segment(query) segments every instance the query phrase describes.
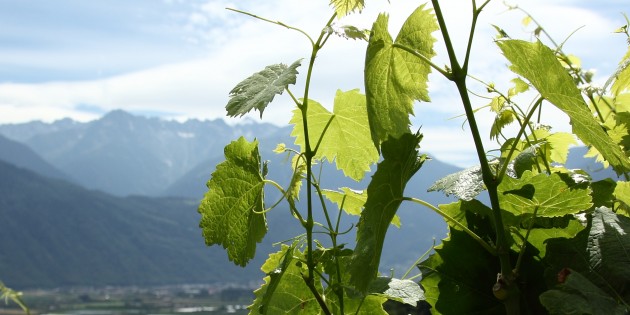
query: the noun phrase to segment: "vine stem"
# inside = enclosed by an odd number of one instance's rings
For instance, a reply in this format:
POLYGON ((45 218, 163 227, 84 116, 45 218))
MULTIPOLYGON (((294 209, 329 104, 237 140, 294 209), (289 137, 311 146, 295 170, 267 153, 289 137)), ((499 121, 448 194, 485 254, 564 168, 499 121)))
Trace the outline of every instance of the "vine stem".
MULTIPOLYGON (((443 14, 438 0, 431 0, 441 31, 446 47, 451 65, 452 75, 449 79, 455 83, 464 107, 469 126, 471 131, 482 171, 482 177, 490 198, 496 235, 497 254, 500 262, 500 272, 506 283, 506 288, 508 291, 508 297, 504 302, 505 307, 508 314, 513 315, 520 314, 520 294, 518 286, 516 285, 509 254, 510 249, 505 230, 497 190, 499 183, 493 174, 487 159, 472 105, 468 94, 468 90, 466 85, 467 69, 461 67, 457 59, 452 42, 450 38, 443 14)), ((473 1, 473 17, 469 41, 472 41, 477 18, 486 3, 478 9, 474 0, 473 1)), ((467 49, 466 56, 470 55, 471 44, 467 49)))
POLYGON ((278 25, 286 28, 292 30, 299 32, 307 38, 313 46, 315 46, 315 42, 313 42, 312 38, 304 31, 298 28, 291 26, 279 21, 275 21, 244 11, 232 8, 225 8, 228 10, 232 11, 252 17, 269 23, 278 25))
MULTIPOLYGON (((305 226, 307 239, 307 259, 308 275, 303 277, 307 285, 315 297, 325 315, 331 313, 321 295, 317 290, 314 283, 314 270, 316 266, 313 257, 313 228, 314 224, 313 213, 313 198, 312 165, 312 161, 315 154, 311 146, 309 134, 307 114, 309 102, 309 92, 312 73, 316 57, 323 44, 330 35, 322 32, 316 42, 312 43, 312 50, 309 62, 304 90, 304 97, 301 106, 298 106, 301 112, 305 139, 305 153, 307 189, 307 217, 305 226)), ((336 13, 334 13, 326 24, 326 27, 330 26, 336 17, 336 13)))

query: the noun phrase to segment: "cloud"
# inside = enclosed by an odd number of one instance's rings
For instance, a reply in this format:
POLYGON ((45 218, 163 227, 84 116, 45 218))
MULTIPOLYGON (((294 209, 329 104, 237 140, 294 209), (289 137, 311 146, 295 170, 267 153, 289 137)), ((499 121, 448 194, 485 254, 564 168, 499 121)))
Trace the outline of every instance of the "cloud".
MULTIPOLYGON (((311 51, 308 40, 300 33, 224 9, 232 7, 301 28, 316 38, 331 13, 326 1, 236 1, 165 1, 164 25, 159 26, 155 10, 134 9, 146 22, 140 27, 123 28, 141 34, 104 42, 112 47, 103 55, 103 69, 98 75, 99 66, 88 67, 93 74, 80 76, 88 79, 33 80, 40 83, 0 83, 0 124, 39 120, 50 121, 66 117, 84 121, 97 118, 101 112, 119 108, 135 112, 154 113, 165 118, 184 119, 189 118, 212 119, 224 117, 229 90, 241 80, 271 64, 282 63, 289 64, 300 58, 305 58, 297 84, 290 88, 298 97, 302 95, 308 58, 311 51), (158 41, 160 33, 166 38, 164 42, 158 41), (108 66, 117 69, 108 74, 108 66)), ((559 43, 581 26, 585 25, 564 46, 566 51, 583 57, 585 67, 601 69, 600 73, 612 72, 625 50, 624 39, 611 33, 624 18, 613 20, 599 13, 606 9, 604 5, 595 12, 583 2, 557 1, 530 1, 522 3, 549 31, 559 43)), ((423 148, 458 165, 473 163, 468 157, 463 158, 460 151, 473 152, 472 142, 461 128, 464 119, 447 120, 464 112, 452 82, 432 73, 430 87, 433 103, 416 104, 414 126, 422 126, 427 135, 423 148)), ((310 97, 329 107, 337 89, 363 88, 363 60, 366 43, 332 37, 316 60, 310 97)), ((477 78, 496 83, 498 88, 507 90, 509 80, 513 78, 493 41, 496 32, 490 24, 496 24, 506 29, 512 37, 528 38, 532 28, 520 25, 523 15, 514 11, 507 12, 500 2, 492 2, 480 18, 471 60, 470 72, 477 78)), ((57 64, 47 59, 38 59, 49 53, 56 58, 61 72, 65 67, 81 69, 98 60, 97 52, 80 45, 75 53, 70 45, 68 54, 62 50, 40 51, 22 47, 9 59, 23 64, 34 64, 33 75, 37 69, 55 68, 57 64)), ((362 15, 352 15, 334 23, 338 25, 350 24, 369 29, 379 12, 390 12, 390 29, 394 35, 416 4, 405 1, 369 3, 362 15)), ((443 9, 457 51, 465 51, 470 21, 470 9, 454 1, 443 1, 443 9)), ((264 121, 286 126, 293 106, 288 95, 278 96, 265 112, 264 121)), ((493 116, 482 110, 477 118, 483 126, 482 135, 486 139, 493 116)), ((448 62, 440 34, 436 33, 438 37, 436 64, 442 65, 448 62)), ((485 89, 471 80, 470 89, 483 94, 485 89)), ((475 108, 485 105, 489 100, 473 98, 475 108)), ((74 35, 89 39, 92 33, 82 34, 75 30, 74 35)), ((567 128, 565 120, 556 122, 567 128)), ((0 52, 0 58, 12 52, 0 52)))

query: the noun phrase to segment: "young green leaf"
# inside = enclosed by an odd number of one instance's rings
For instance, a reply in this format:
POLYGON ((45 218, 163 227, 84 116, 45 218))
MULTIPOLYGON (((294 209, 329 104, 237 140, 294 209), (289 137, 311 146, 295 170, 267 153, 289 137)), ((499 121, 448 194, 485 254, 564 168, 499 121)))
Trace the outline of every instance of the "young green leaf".
POLYGON ((383 143, 382 149, 383 159, 378 165, 377 169, 368 187, 368 198, 360 218, 357 235, 357 242, 349 270, 351 275, 351 282, 361 293, 366 291, 371 281, 376 278, 386 232, 403 199, 404 190, 408 181, 419 169, 426 159, 425 155, 419 156, 418 149, 422 134, 405 134, 398 138, 391 138, 383 143))
POLYGON ((525 78, 539 91, 544 98, 566 113, 570 118, 574 133, 585 143, 594 146, 613 167, 619 173, 630 171, 630 160, 619 147, 605 132, 590 112, 573 80, 556 58, 552 50, 539 42, 534 43, 518 40, 504 40, 497 43, 507 59, 512 63, 511 70, 525 78))
MULTIPOLYGON (((282 245, 282 249, 278 252, 271 254, 261 268, 261 270, 268 275, 264 279, 264 284, 254 292, 256 296, 253 304, 249 306, 250 314, 319 314, 320 308, 312 293, 307 286, 301 274, 308 273, 305 264, 299 262, 305 259, 304 255, 292 246, 282 245)), ((319 282, 319 278, 315 280, 316 286, 319 282)), ((317 289, 321 292, 323 288, 319 287, 317 289)))
POLYGON ((364 0, 331 0, 330 5, 333 6, 337 15, 337 18, 341 18, 355 11, 356 10, 361 11, 364 7, 364 0))
POLYGON ((227 251, 229 259, 238 265, 245 266, 250 259, 254 257, 257 243, 261 241, 267 230, 265 215, 260 213, 264 208, 263 194, 264 180, 261 170, 261 159, 258 149, 258 141, 248 142, 245 138, 241 137, 226 146, 224 151, 226 160, 218 165, 207 184, 208 189, 198 209, 201 216, 200 226, 207 245, 221 244, 227 251))
MULTIPOLYGON (((431 68, 428 63, 400 48, 396 48, 388 30, 388 15, 380 14, 373 26, 367 50, 365 69, 365 83, 367 99, 368 114, 374 145, 379 148, 381 142, 387 140, 389 136, 398 137, 405 133, 409 133, 410 120, 408 115, 413 114, 413 100, 429 101, 427 86, 428 78, 431 68)), ((429 59, 434 56, 433 45, 435 41, 431 34, 438 29, 436 19, 429 9, 422 5, 414 11, 404 23, 394 43, 406 47, 429 59)))
MULTIPOLYGON (((330 162, 335 161, 337 168, 343 171, 346 176, 358 181, 362 179, 366 172, 370 170, 370 166, 378 161, 379 156, 377 151, 371 142, 366 109, 365 96, 357 90, 352 90, 345 92, 338 90, 335 97, 333 113, 331 113, 319 103, 309 99, 307 115, 309 129, 310 143, 314 147, 328 124, 328 128, 314 157, 319 160, 325 158, 330 162)), ((295 139, 295 143, 301 147, 302 151, 305 151, 305 138, 301 110, 295 109, 290 123, 295 125, 291 134, 295 139)))
POLYGON ((525 171, 519 179, 517 179, 506 176, 499 186, 498 189, 501 204, 501 208, 518 216, 532 216, 537 208, 536 217, 558 217, 577 213, 584 210, 589 209, 592 205, 590 193, 589 189, 571 188, 555 173, 548 175, 543 173, 536 175, 529 171, 525 171))
POLYGON ((288 66, 281 64, 276 64, 268 66, 263 70, 254 74, 236 85, 230 92, 230 99, 226 105, 227 115, 233 117, 238 116, 242 116, 253 109, 257 109, 262 117, 263 112, 267 105, 272 101, 276 94, 282 94, 289 84, 295 84, 298 73, 296 69, 301 65, 301 59, 288 66))

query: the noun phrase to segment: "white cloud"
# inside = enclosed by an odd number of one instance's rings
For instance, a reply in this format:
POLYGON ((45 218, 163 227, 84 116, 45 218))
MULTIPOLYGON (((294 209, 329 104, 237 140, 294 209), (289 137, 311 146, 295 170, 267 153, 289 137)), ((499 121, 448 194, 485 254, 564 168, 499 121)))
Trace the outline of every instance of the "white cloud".
MULTIPOLYGON (((285 0, 269 1, 213 1, 200 3, 186 17, 189 39, 206 46, 209 52, 206 56, 184 62, 174 63, 105 78, 78 82, 58 81, 34 84, 0 84, 0 123, 21 122, 36 119, 48 121, 68 117, 80 120, 95 119, 96 114, 81 109, 84 104, 105 110, 120 108, 132 111, 150 111, 173 113, 172 118, 215 118, 224 117, 229 92, 236 83, 268 65, 281 62, 290 63, 300 58, 308 58, 310 51, 309 42, 300 33, 223 9, 233 7, 302 28, 315 38, 331 12, 326 2, 285 0)), ((522 3, 545 26, 557 41, 561 41, 579 26, 587 25, 575 34, 565 46, 565 50, 585 57, 585 66, 611 71, 624 51, 623 40, 611 34, 617 23, 592 11, 573 7, 566 1, 547 2, 531 1, 522 3), (612 47, 609 49, 593 49, 593 47, 612 47)), ((428 135, 422 146, 437 157, 459 165, 470 164, 470 156, 462 158, 462 152, 473 152, 472 142, 459 126, 464 119, 458 119, 441 127, 436 124, 463 113, 456 91, 452 83, 433 73, 431 77, 430 87, 434 104, 417 104, 414 125, 425 125, 424 132, 428 135)), ((310 96, 326 105, 330 104, 337 88, 345 89, 362 88, 365 42, 335 38, 331 39, 316 61, 310 96)), ((506 82, 515 76, 506 71, 505 62, 493 42, 495 32, 490 23, 504 27, 511 36, 520 38, 529 36, 520 22, 522 15, 516 12, 506 12, 500 2, 494 1, 480 17, 470 70, 476 77, 497 83, 506 82)), ((370 3, 362 15, 353 15, 336 22, 340 25, 350 24, 368 29, 380 11, 390 11, 390 28, 394 34, 416 4, 405 1, 379 2, 370 3)), ((469 1, 462 9, 460 1, 444 1, 443 6, 449 29, 459 51, 465 49, 470 19, 469 1)), ((293 108, 288 95, 281 95, 265 111, 264 121, 285 125, 293 108)), ((308 59, 304 59, 298 83, 292 90, 299 97, 302 93, 308 59)), ((484 128, 481 135, 486 138, 493 117, 480 111, 479 119, 484 128)), ((439 37, 436 64, 445 64, 448 60, 439 37)), ((474 98, 475 106, 483 106, 488 101, 474 98)), ((471 83, 473 91, 483 92, 482 86, 471 83)), ((497 86, 503 89, 509 88, 506 84, 497 86)))

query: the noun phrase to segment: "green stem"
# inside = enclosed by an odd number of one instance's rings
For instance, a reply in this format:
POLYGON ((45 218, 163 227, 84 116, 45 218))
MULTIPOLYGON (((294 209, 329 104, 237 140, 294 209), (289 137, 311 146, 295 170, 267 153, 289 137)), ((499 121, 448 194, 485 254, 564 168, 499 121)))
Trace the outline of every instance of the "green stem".
POLYGON ((455 82, 462 101, 474 141, 482 172, 483 181, 487 189, 490 199, 495 227, 497 252, 500 263, 501 273, 506 282, 506 288, 509 293, 508 298, 504 303, 507 313, 511 315, 516 314, 520 314, 520 293, 515 281, 512 270, 509 252, 510 248, 506 234, 501 212, 497 190, 499 183, 492 172, 487 159, 471 102, 467 91, 466 82, 467 74, 466 69, 462 69, 457 61, 452 42, 448 33, 443 15, 439 5, 438 0, 432 0, 432 2, 450 60, 453 75, 451 80, 455 82))
POLYGON ((504 176, 507 171, 507 168, 515 151, 520 139, 525 131, 528 125, 531 118, 535 112, 537 108, 542 102, 544 98, 539 98, 530 111, 523 122, 521 123, 521 127, 509 152, 502 166, 500 171, 497 175, 497 183, 500 183, 504 176))
POLYGON ((475 233, 466 226, 461 223, 450 216, 438 208, 427 202, 422 200, 411 197, 403 197, 403 200, 411 201, 422 205, 432 210, 461 229, 470 236, 474 239, 492 255, 496 255, 497 253, 496 249, 494 248, 482 239, 475 233))
POLYGON ((257 15, 247 12, 236 9, 230 8, 225 8, 228 10, 247 15, 254 18, 270 23, 278 25, 286 28, 292 30, 296 31, 307 37, 307 38, 314 47, 315 44, 312 39, 307 33, 302 30, 298 28, 287 25, 282 22, 278 21, 274 21, 266 18, 261 17, 257 15))
POLYGON ((472 44, 477 21, 478 17, 483 9, 490 1, 490 0, 485 1, 478 9, 475 0, 473 0, 473 15, 471 25, 468 42, 464 63, 462 69, 463 67, 464 72, 467 72, 468 68, 470 54, 472 49, 472 44))
MULTIPOLYGON (((314 282, 314 270, 316 267, 313 257, 313 231, 314 221, 313 217, 312 180, 312 162, 314 155, 311 145, 310 140, 308 125, 307 113, 308 109, 310 84, 315 60, 319 51, 322 47, 321 45, 325 35, 322 31, 317 41, 313 44, 306 79, 304 90, 304 97, 302 105, 300 109, 302 117, 305 140, 305 152, 307 189, 307 217, 305 226, 307 238, 307 259, 308 275, 304 279, 307 285, 312 292, 319 304, 325 314, 331 314, 325 302, 315 287, 314 282)), ((326 27, 330 26, 336 16, 334 13, 327 23, 326 27)))

